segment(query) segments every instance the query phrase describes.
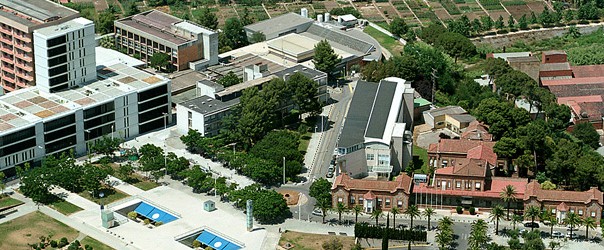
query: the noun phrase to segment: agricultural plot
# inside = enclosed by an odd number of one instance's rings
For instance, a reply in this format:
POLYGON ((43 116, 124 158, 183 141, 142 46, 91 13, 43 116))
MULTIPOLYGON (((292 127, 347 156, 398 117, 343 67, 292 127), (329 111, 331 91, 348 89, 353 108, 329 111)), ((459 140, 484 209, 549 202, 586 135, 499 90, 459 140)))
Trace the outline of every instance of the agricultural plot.
POLYGON ((495 11, 500 10, 504 11, 504 7, 501 4, 499 0, 479 0, 481 5, 488 11, 495 11))
POLYGON ((315 12, 310 4, 296 3, 292 4, 285 4, 287 10, 290 12, 298 13, 299 14, 301 9, 304 8, 308 9, 308 13, 309 17, 314 17, 318 14, 323 14, 323 12, 315 12))
POLYGON ((532 11, 536 13, 541 13, 546 8, 544 3, 539 1, 540 2, 529 2, 526 4, 530 9, 532 11))
POLYGON ((500 16, 503 17, 503 18, 507 25, 507 20, 508 20, 510 15, 504 10, 501 11, 489 11, 489 16, 494 20, 498 20, 498 19, 500 16))
POLYGON ((288 12, 286 10, 283 4, 275 4, 273 5, 265 5, 266 8, 271 17, 274 17, 288 12))
POLYGON ((372 5, 373 4, 361 3, 355 3, 355 7, 356 7, 358 11, 360 11, 364 18, 370 21, 375 22, 385 21, 383 17, 380 14, 379 10, 372 5))
POLYGON ((413 12, 414 12, 424 25, 428 25, 431 23, 440 23, 440 21, 434 12, 421 0, 410 0, 407 2, 409 6, 413 12))
POLYGON ((391 0, 391 3, 394 8, 400 13, 400 15, 410 27, 420 26, 419 22, 403 1, 404 0, 391 0))
POLYGON ((390 20, 391 20, 396 17, 400 17, 399 16, 395 8, 388 2, 387 3, 379 2, 381 3, 376 3, 376 5, 381 12, 390 20))
POLYGON ((311 5, 313 10, 318 13, 323 13, 328 12, 327 8, 325 6, 324 2, 313 2, 311 5))
MULTIPOLYGON (((451 0, 440 0, 440 6, 441 4, 443 8, 446 9, 446 12, 451 15, 458 15, 462 13, 458 6, 451 0)), ((433 6, 433 7, 437 13, 438 16, 442 18, 442 16, 438 14, 434 5, 433 6)))
POLYGON ((324 1, 326 2, 321 2, 325 8, 326 9, 329 11, 336 8, 340 8, 340 6, 337 2, 333 1, 324 1))
POLYGON ((258 22, 269 18, 266 12, 262 6, 245 6, 239 5, 235 7, 235 8, 240 17, 241 16, 242 16, 244 12, 244 9, 247 8, 249 15, 254 21, 254 22, 258 22))
POLYGON ((219 26, 220 26, 224 25, 225 21, 230 18, 233 17, 238 17, 237 14, 232 6, 219 6, 218 9, 219 10, 216 14, 219 22, 219 26))

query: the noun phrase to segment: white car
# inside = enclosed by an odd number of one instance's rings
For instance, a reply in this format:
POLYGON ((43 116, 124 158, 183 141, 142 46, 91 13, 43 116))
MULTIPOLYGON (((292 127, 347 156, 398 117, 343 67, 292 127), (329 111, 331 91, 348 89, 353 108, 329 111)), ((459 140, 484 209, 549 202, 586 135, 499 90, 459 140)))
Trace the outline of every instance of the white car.
POLYGON ((558 231, 554 231, 553 233, 552 231, 552 237, 555 238, 564 238, 565 235, 562 233, 558 231))
POLYGON ((571 238, 571 235, 573 239, 577 239, 578 238, 577 234, 573 232, 572 235, 570 232, 566 234, 567 239, 568 238, 571 238))
POLYGON ((323 212, 322 211, 317 209, 318 210, 313 210, 312 214, 318 216, 323 216, 323 212))

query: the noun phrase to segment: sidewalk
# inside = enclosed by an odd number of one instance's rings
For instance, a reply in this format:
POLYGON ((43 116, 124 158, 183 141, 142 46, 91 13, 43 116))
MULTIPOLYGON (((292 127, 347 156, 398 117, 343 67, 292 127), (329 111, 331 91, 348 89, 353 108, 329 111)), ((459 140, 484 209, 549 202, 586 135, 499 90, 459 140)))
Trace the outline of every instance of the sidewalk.
POLYGON ((113 176, 109 176, 109 181, 112 185, 111 186, 129 195, 134 196, 138 195, 144 192, 146 192, 145 191, 135 186, 125 182, 113 176))
POLYGON ((321 118, 317 123, 317 133, 312 133, 303 162, 303 165, 309 169, 301 175, 306 178, 308 182, 311 181, 311 174, 315 165, 317 164, 317 154, 320 149, 322 145, 324 132, 325 128, 326 125, 329 121, 329 115, 332 109, 333 104, 324 107, 321 112, 320 116, 324 117, 323 120, 326 124, 323 124, 323 128, 321 125, 321 118))

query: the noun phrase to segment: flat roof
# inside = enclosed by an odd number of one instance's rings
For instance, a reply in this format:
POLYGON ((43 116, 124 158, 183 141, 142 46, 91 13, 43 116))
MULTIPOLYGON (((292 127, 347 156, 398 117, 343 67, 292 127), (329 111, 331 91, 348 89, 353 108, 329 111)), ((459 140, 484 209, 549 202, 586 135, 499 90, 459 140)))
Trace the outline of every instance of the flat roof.
POLYGON ((210 30, 182 20, 182 19, 176 17, 157 10, 152 10, 141 13, 115 21, 117 23, 122 24, 138 31, 152 35, 178 45, 198 40, 196 37, 185 37, 178 33, 172 30, 172 26, 182 28, 194 33, 215 32, 210 30))
POLYGON ((97 65, 115 65, 113 64, 121 63, 128 66, 133 67, 141 66, 145 64, 144 62, 140 60, 115 50, 104 48, 99 46, 95 48, 95 59, 97 65))
POLYGON ((556 71, 567 70, 571 70, 570 64, 568 62, 565 62, 561 63, 549 63, 541 64, 540 67, 540 71, 556 71))
POLYGON ((303 65, 296 65, 294 66, 274 73, 274 76, 275 75, 281 78, 282 78, 287 74, 301 73, 302 74, 307 77, 311 79, 314 79, 320 77, 325 77, 328 75, 327 74, 321 71, 314 69, 309 68, 303 65))
POLYGON ((202 114, 207 114, 211 113, 231 107, 235 105, 239 104, 240 100, 241 99, 237 98, 224 102, 205 95, 186 101, 177 104, 185 107, 202 114))
MULTIPOLYGON (((551 86, 570 85, 579 85, 596 84, 600 85, 604 84, 604 77, 584 77, 582 78, 576 78, 562 79, 542 80, 542 85, 547 87, 551 86)), ((588 89, 585 86, 584 89, 588 89)))
POLYGON ((300 25, 312 23, 313 19, 302 17, 302 16, 292 12, 284 14, 259 22, 245 26, 245 29, 251 30, 253 32, 262 32, 263 34, 267 34, 276 32, 284 30, 292 29, 300 25))
POLYGON ((29 27, 35 26, 39 24, 66 17, 79 14, 79 12, 48 0, 0 0, 0 6, 3 8, 0 11, 0 15, 7 18, 29 27), (14 12, 20 13, 18 15, 12 14, 14 12), (26 17, 32 17, 31 21, 26 17))
POLYGON ((154 85, 168 82, 170 80, 158 75, 153 75, 137 69, 121 64, 116 64, 105 66, 97 66, 97 78, 103 79, 91 83, 80 85, 74 88, 54 93, 48 93, 41 91, 36 86, 11 92, 0 97, 0 107, 3 107, 0 112, 0 132, 5 132, 12 129, 22 127, 42 119, 51 118, 81 107, 91 106, 113 100, 118 96, 125 93, 143 89, 150 87, 154 85))
POLYGON ((230 94, 242 91, 245 89, 255 86, 257 86, 272 80, 273 79, 280 78, 274 75, 270 75, 268 76, 252 80, 238 84, 231 86, 230 86, 219 92, 215 95, 222 96, 226 96, 230 94))
POLYGON ((293 33, 282 37, 271 40, 267 42, 268 47, 277 51, 298 57, 304 54, 308 54, 309 53, 314 54, 314 45, 319 42, 314 40, 298 34, 293 33))
POLYGON ((461 114, 468 113, 462 107, 458 106, 448 106, 444 107, 433 109, 426 111, 424 111, 430 114, 434 117, 435 117, 447 114, 450 115, 457 114, 461 114))
POLYGON ((269 74, 275 72, 285 69, 286 68, 279 64, 274 61, 269 60, 263 57, 249 53, 242 53, 244 54, 232 55, 229 60, 225 60, 220 64, 215 65, 208 67, 205 71, 201 72, 211 80, 213 80, 223 76, 227 74, 231 71, 236 74, 239 78, 243 78, 243 74, 244 68, 251 65, 266 64, 268 69, 269 74))
POLYGON ((35 30, 34 33, 39 34, 47 38, 63 35, 70 32, 81 29, 85 27, 94 25, 94 22, 83 17, 79 17, 60 24, 55 25, 42 28, 35 30))
POLYGON ((516 62, 539 62, 541 61, 537 58, 532 56, 524 56, 520 57, 509 57, 508 56, 507 61, 511 63, 516 62))
POLYGON ((473 116, 469 114, 453 114, 449 116, 456 120, 460 122, 472 122, 476 120, 477 119, 473 116))
POLYGON ((338 142, 338 147, 345 148, 364 142, 365 129, 369 120, 374 99, 379 86, 378 83, 368 82, 360 80, 357 82, 353 97, 345 119, 340 138, 338 142))
POLYGON ((507 61, 508 58, 513 57, 528 57, 532 56, 532 53, 530 52, 510 52, 508 53, 493 53, 493 58, 500 58, 507 61))

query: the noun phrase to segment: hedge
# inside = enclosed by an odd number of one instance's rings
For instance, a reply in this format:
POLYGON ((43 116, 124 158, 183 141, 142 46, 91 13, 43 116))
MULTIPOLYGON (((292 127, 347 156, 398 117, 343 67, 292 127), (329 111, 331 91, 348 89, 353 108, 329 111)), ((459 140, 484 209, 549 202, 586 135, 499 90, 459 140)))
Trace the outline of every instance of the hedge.
POLYGON ((384 233, 388 230, 389 239, 410 241, 425 242, 427 241, 427 232, 423 231, 414 230, 400 229, 386 228, 378 226, 370 225, 366 223, 356 223, 355 226, 355 236, 359 238, 369 238, 382 239, 384 233))

